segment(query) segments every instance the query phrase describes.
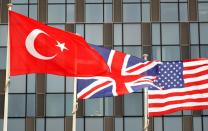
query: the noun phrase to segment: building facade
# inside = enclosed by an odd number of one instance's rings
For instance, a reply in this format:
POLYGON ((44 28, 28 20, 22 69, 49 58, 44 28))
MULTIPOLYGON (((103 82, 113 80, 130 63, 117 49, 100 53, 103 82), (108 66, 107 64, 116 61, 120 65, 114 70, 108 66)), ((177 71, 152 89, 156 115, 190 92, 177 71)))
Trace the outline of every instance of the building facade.
MULTIPOLYGON (((12 0, 13 6, 13 10, 49 25, 68 31, 79 33, 90 43, 125 52, 140 57, 145 53, 149 54, 149 60, 155 59, 162 60, 179 60, 200 57, 208 57, 208 0, 12 0)), ((32 74, 30 75, 23 75, 11 78, 11 85, 9 93, 9 131, 72 131, 72 109, 73 87, 73 78, 42 74, 32 74)), ((143 93, 141 89, 141 92, 123 96, 93 99, 83 101, 79 101, 79 106, 77 115, 77 131, 143 131, 143 93)), ((208 131, 208 110, 198 111, 194 111, 186 110, 159 117, 150 117, 149 131, 208 131)), ((7 23, 7 5, 11 0, 0 0, 0 131, 2 131, 4 106, 4 87, 6 63, 7 23)))

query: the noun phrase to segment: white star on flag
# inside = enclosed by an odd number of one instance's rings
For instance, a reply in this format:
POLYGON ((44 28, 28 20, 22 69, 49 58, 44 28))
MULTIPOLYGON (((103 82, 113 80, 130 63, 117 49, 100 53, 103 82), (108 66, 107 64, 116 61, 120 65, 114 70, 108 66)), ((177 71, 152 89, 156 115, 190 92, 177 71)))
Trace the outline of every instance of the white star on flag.
POLYGON ((62 52, 64 51, 64 49, 68 50, 68 48, 66 48, 65 43, 61 43, 58 41, 56 42, 59 44, 55 45, 61 49, 61 53, 62 52))

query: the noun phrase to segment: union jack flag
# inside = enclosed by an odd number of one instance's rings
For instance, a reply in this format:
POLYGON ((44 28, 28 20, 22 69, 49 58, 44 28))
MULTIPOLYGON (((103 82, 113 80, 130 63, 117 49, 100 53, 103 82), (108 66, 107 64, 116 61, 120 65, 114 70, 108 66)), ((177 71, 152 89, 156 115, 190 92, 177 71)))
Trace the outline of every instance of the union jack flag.
POLYGON ((117 51, 104 48, 93 45, 91 46, 94 48, 102 55, 110 69, 110 73, 106 74, 102 76, 89 77, 81 78, 78 79, 77 95, 79 99, 84 99, 100 97, 112 96, 116 96, 140 91, 141 88, 147 87, 154 86, 153 82, 156 78, 157 72, 157 62, 151 62, 149 61, 145 62, 141 59, 134 56, 117 51))

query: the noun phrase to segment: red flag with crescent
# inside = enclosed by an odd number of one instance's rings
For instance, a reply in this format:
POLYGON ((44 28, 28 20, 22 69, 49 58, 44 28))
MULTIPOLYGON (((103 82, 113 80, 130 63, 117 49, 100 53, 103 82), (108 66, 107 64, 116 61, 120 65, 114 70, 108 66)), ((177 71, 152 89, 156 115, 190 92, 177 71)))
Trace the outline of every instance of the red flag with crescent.
POLYGON ((87 43, 81 36, 52 27, 46 25, 22 15, 12 11, 9 11, 9 20, 10 42, 10 75, 13 76, 22 74, 39 73, 45 73, 66 76, 90 76, 101 75, 109 71, 108 67, 102 57, 97 51, 90 47, 87 43))

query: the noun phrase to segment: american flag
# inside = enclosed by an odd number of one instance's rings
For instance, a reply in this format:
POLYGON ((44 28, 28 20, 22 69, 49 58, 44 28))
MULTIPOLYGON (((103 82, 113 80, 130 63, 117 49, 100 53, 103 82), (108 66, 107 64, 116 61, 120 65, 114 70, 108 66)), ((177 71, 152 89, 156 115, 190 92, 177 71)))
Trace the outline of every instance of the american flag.
POLYGON ((158 66, 158 71, 159 75, 157 80, 155 82, 156 88, 149 88, 148 95, 148 103, 149 109, 148 107, 149 116, 159 116, 171 113, 182 110, 195 110, 208 109, 208 59, 202 58, 198 58, 200 59, 195 59, 183 61, 162 62, 162 64, 158 66))
POLYGON ((84 99, 100 97, 112 96, 116 96, 140 91, 141 88, 145 87, 154 86, 153 82, 156 78, 157 70, 157 62, 149 62, 151 61, 144 62, 143 60, 131 55, 120 52, 119 51, 111 50, 104 48, 92 45, 98 52, 102 55, 110 69, 111 72, 105 75, 101 76, 91 77, 79 78, 78 81, 77 95, 79 99, 84 99))

